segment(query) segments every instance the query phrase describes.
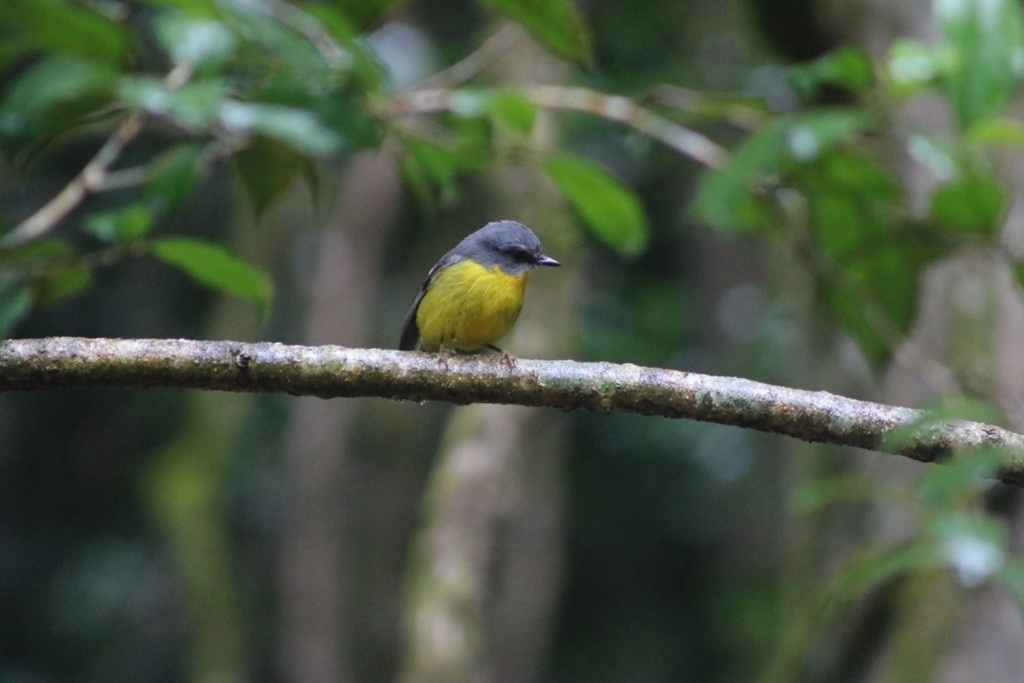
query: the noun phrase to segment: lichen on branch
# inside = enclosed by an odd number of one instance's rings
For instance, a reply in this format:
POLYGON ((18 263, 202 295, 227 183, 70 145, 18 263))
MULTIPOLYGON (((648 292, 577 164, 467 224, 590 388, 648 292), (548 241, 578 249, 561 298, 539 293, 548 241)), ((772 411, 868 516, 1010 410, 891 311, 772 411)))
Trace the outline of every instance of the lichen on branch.
POLYGON ((868 402, 819 391, 800 390, 748 380, 624 364, 529 360, 521 359, 513 368, 489 355, 450 356, 376 349, 171 339, 106 339, 64 337, 0 341, 0 391, 56 389, 74 387, 166 387, 338 397, 379 397, 398 400, 510 404, 571 410, 638 413, 740 426, 816 442, 858 447, 931 462, 947 457, 965 457, 984 449, 1001 449, 1006 455, 998 478, 1009 484, 1024 486, 1024 435, 983 423, 938 418, 920 410, 868 402))

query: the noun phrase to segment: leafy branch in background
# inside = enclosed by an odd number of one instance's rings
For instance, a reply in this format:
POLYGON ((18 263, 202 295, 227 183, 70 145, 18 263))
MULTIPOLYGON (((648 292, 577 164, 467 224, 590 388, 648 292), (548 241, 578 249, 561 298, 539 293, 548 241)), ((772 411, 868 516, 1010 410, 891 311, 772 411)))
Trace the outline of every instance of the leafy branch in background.
MULTIPOLYGON (((145 174, 130 173, 131 181, 111 182, 110 178, 111 166, 117 162, 127 144, 136 138, 145 123, 145 113, 138 109, 124 116, 113 133, 89 162, 56 196, 4 236, 4 246, 15 247, 27 241, 39 239, 52 230, 89 195, 142 182, 145 174)), ((186 84, 193 74, 193 65, 182 61, 163 80, 163 86, 170 92, 177 90, 186 84)))
MULTIPOLYGON (((996 154, 1004 147, 1018 147, 1024 139, 1024 127, 1008 116, 1008 108, 1019 89, 1021 71, 1022 17, 1017 3, 1001 0, 990 3, 935 3, 942 37, 935 46, 903 39, 892 47, 887 63, 877 68, 864 55, 847 48, 793 69, 793 83, 798 92, 812 100, 827 88, 839 88, 856 102, 851 106, 817 107, 768 119, 734 150, 726 167, 706 175, 696 205, 702 218, 724 230, 744 230, 783 235, 814 276, 821 301, 875 367, 882 367, 896 354, 917 317, 918 292, 924 270, 938 261, 962 250, 978 250, 1011 267, 1019 282, 1024 280, 1024 262, 1000 233, 1009 203, 1005 180, 998 177, 996 154), (947 135, 895 129, 873 103, 907 100, 927 94, 941 96, 957 126, 947 135), (897 174, 893 164, 903 152, 933 185, 922 216, 897 174)), ((940 378, 932 384, 942 393, 962 391, 965 382, 945 375, 925 358, 913 358, 915 374, 940 378)))
MULTIPOLYGON (((205 285, 245 298, 263 310, 270 304, 271 282, 214 242, 188 250, 158 234, 174 230, 174 217, 200 181, 224 164, 234 169, 258 212, 314 164, 344 152, 396 140, 401 146, 406 177, 424 203, 453 186, 459 175, 502 160, 501 150, 488 139, 497 130, 526 139, 532 132, 538 109, 583 111, 624 124, 712 167, 724 163, 725 151, 709 139, 623 97, 584 89, 551 86, 490 90, 460 83, 453 89, 417 88, 392 93, 385 72, 349 14, 337 7, 319 4, 300 7, 281 2, 154 1, 144 13, 114 2, 101 11, 66 0, 47 0, 38 14, 35 2, 14 0, 0 8, 0 28, 18 38, 4 58, 16 77, 0 99, 0 139, 7 153, 23 159, 59 153, 60 146, 110 130, 92 159, 50 200, 18 220, 0 241, 0 334, 6 334, 35 307, 57 303, 87 289, 92 269, 149 254, 205 285), (434 116, 451 115, 439 137, 403 123, 410 115, 434 116), (126 168, 118 167, 129 145, 145 141, 149 159, 126 168), (140 32, 129 27, 132 20, 148 22, 160 56, 151 56, 152 46, 136 44, 140 32), (65 32, 91 36, 89 44, 55 40, 50 26, 59 24, 65 32), (93 198, 118 191, 114 208, 84 206, 93 198), (242 285, 216 272, 223 267, 244 276, 242 285), (166 76, 151 75, 169 61, 166 76)), ((612 174, 584 158, 563 155, 540 164, 598 237, 625 255, 636 255, 646 244, 648 227, 639 201, 612 174)), ((590 39, 577 12, 569 2, 485 2, 520 24, 555 53, 579 63, 590 62, 590 39)), ((501 57, 484 49, 498 40, 482 45, 479 59, 468 58, 446 76, 473 78, 478 64, 501 57)))
MULTIPOLYGON (((1005 226, 1011 199, 1002 153, 1022 146, 1024 128, 1009 115, 1020 89, 1024 35, 1021 9, 1016 2, 997 0, 990 3, 934 3, 940 34, 934 45, 905 39, 893 45, 884 64, 876 65, 854 50, 841 50, 794 69, 792 84, 808 103, 842 91, 844 106, 812 106, 755 122, 748 137, 732 152, 726 165, 705 175, 695 206, 702 218, 725 231, 741 230, 780 238, 800 259, 814 283, 816 298, 838 327, 853 339, 873 368, 881 370, 894 360, 956 405, 955 415, 980 409, 992 415, 1022 399, 1018 388, 1006 386, 998 373, 983 378, 973 369, 956 371, 915 346, 909 336, 920 316, 919 297, 925 272, 940 261, 963 255, 979 256, 988 268, 1013 273, 1019 287, 1024 281, 1024 261, 1013 226, 1005 226), (928 96, 930 108, 945 106, 952 126, 934 131, 915 130, 884 115, 887 108, 928 96), (904 162, 922 180, 912 189, 898 170, 904 162)), ((807 607, 807 614, 794 618, 765 680, 793 680, 792 666, 820 630, 823 618, 833 617, 872 590, 898 579, 948 568, 962 587, 997 584, 1024 610, 1024 564, 1016 557, 1005 521, 987 513, 986 492, 976 476, 987 467, 985 455, 978 461, 928 471, 912 499, 876 481, 824 480, 797 492, 798 509, 808 513, 841 501, 889 499, 901 502, 922 525, 902 543, 868 551, 845 567, 807 607)))
POLYGON ((159 2, 145 12, 112 2, 104 7, 106 14, 65 0, 47 0, 42 3, 15 1, 0 7, 0 27, 12 40, 0 63, 17 75, 0 100, 0 141, 8 155, 25 160, 55 153, 79 137, 89 140, 109 130, 95 155, 53 198, 21 220, 0 239, 0 335, 9 332, 34 306, 51 304, 82 292, 89 285, 91 269, 147 254, 183 271, 199 282, 245 298, 265 310, 273 290, 267 277, 212 241, 153 236, 173 225, 175 211, 185 204, 200 181, 219 164, 232 163, 259 209, 315 157, 325 158, 341 150, 361 147, 376 140, 374 120, 363 100, 381 78, 381 71, 366 48, 357 42, 343 15, 326 11, 322 18, 284 3, 159 2), (150 158, 129 168, 117 167, 129 146, 144 139, 150 158), (115 207, 76 213, 90 198, 120 190, 115 207), (134 43, 143 39, 131 21, 147 21, 160 56, 147 54, 154 47, 134 43), (53 32, 56 25, 67 35, 89 36, 90 40, 61 41, 53 32), (64 223, 74 223, 89 240, 69 233, 64 223), (168 61, 171 65, 165 76, 150 75, 168 61))
MULTIPOLYGON (((702 219, 724 231, 746 230, 782 235, 803 258, 826 308, 877 368, 892 358, 916 318, 918 288, 924 268, 958 249, 986 247, 1024 277, 1023 261, 998 235, 1008 202, 1005 184, 995 173, 991 150, 1024 141, 1024 129, 1004 114, 1016 90, 1021 25, 1020 10, 1009 0, 982 5, 939 4, 942 44, 898 43, 881 72, 855 50, 844 49, 792 70, 793 88, 811 100, 825 87, 840 88, 858 100, 854 105, 817 107, 779 115, 748 103, 739 118, 723 99, 666 97, 672 88, 660 87, 647 107, 623 96, 588 89, 544 85, 491 89, 465 83, 501 54, 497 37, 447 73, 396 93, 389 88, 385 73, 348 14, 333 6, 278 3, 155 2, 147 15, 162 58, 140 59, 128 27, 129 7, 104 15, 66 0, 13 1, 0 8, 0 27, 19 38, 3 58, 18 75, 0 101, 0 139, 8 153, 27 157, 50 153, 77 135, 94 136, 96 127, 112 130, 93 158, 50 200, 18 222, 0 241, 0 333, 7 332, 36 305, 52 304, 83 291, 92 268, 149 253, 206 284, 268 307, 272 290, 269 280, 214 243, 201 252, 162 245, 157 233, 174 229, 174 212, 217 164, 233 167, 258 211, 321 158, 397 140, 407 180, 425 203, 453 188, 459 176, 502 160, 492 137, 497 130, 528 138, 539 110, 578 111, 622 124, 709 168, 694 206, 702 219), (888 161, 892 133, 869 102, 892 97, 911 97, 930 89, 945 95, 958 125, 955 138, 943 141, 913 131, 905 142, 909 154, 937 180, 926 216, 918 216, 888 161), (731 153, 678 119, 740 124, 750 135, 731 153), (156 139, 159 148, 146 162, 127 168, 116 167, 126 148, 144 135, 156 139), (90 196, 133 188, 138 191, 111 208, 74 213, 90 196), (54 40, 47 21, 58 21, 68 32, 91 36, 89 43, 54 40), (249 284, 232 286, 215 272, 230 261, 249 284), (163 77, 125 66, 137 62, 155 69, 165 62, 172 64, 163 77), (75 222, 92 243, 68 237, 66 222, 75 222), (429 133, 409 119, 439 116, 429 133), (31 54, 30 67, 15 62, 31 54)), ((585 158, 565 154, 537 161, 597 237, 624 255, 636 255, 647 244, 647 222, 638 200, 611 173, 585 158)), ((588 35, 570 4, 508 1, 486 3, 517 21, 555 53, 584 64, 591 60, 588 35)))

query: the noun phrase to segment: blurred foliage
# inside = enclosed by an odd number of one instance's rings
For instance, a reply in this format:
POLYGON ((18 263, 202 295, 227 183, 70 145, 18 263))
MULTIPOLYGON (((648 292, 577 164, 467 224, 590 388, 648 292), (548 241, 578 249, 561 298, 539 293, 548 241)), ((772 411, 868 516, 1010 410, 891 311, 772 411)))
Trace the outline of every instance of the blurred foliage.
POLYGON ((543 165, 545 171, 600 239, 623 255, 636 256, 647 246, 647 225, 643 211, 635 196, 604 171, 583 159, 566 156, 549 158, 543 165))
POLYGON ((999 232, 1008 205, 1006 181, 996 176, 994 150, 977 145, 977 133, 996 134, 1018 89, 1021 15, 1017 3, 999 1, 986 6, 974 3, 938 3, 943 42, 933 47, 904 40, 893 46, 889 62, 872 78, 868 59, 847 47, 792 69, 794 87, 810 104, 827 87, 839 87, 858 104, 845 107, 823 106, 774 118, 746 139, 735 151, 726 167, 705 176, 696 205, 700 217, 723 229, 743 228, 765 232, 785 231, 809 261, 823 303, 874 366, 883 367, 916 320, 921 276, 926 267, 964 248, 987 247, 1000 258, 1007 256, 999 232), (921 95, 927 90, 943 97, 960 125, 958 134, 940 141, 915 132, 903 143, 916 162, 938 180, 927 216, 916 215, 890 159, 891 133, 874 102, 921 95))
POLYGON ((29 311, 25 299, 41 306, 82 290, 67 278, 85 279, 90 269, 150 253, 208 286, 247 298, 264 309, 270 303, 267 279, 216 246, 149 236, 173 229, 175 213, 203 177, 220 164, 231 163, 250 191, 256 208, 267 206, 312 160, 377 143, 380 133, 368 99, 380 93, 382 70, 342 13, 327 6, 318 6, 316 18, 284 3, 153 2, 149 8, 112 4, 105 15, 97 6, 55 0, 43 4, 52 21, 25 20, 41 14, 36 2, 10 2, 0 9, 7 44, 22 47, 4 52, 7 75, 0 105, 0 144, 12 159, 26 163, 39 154, 56 155, 60 146, 80 136, 110 135, 81 179, 83 193, 102 194, 111 190, 135 190, 135 197, 112 209, 71 220, 83 230, 81 237, 62 229, 62 238, 49 238, 61 222, 62 213, 42 214, 41 228, 13 227, 0 244, 4 295, 0 307, 6 333, 29 311), (114 168, 122 147, 133 142, 137 127, 154 130, 149 157, 124 168, 114 168), (61 248, 60 262, 26 258, 26 250, 43 237, 61 248), (92 39, 68 45, 63 35, 84 34, 92 39))
MULTIPOLYGON (((752 76, 769 58, 721 31, 721 3, 593 1, 581 9, 567 0, 252 2, 240 0, 3 0, 0 4, 0 179, 0 334, 198 335, 208 302, 163 265, 205 288, 242 298, 291 337, 303 296, 276 282, 275 264, 242 257, 225 234, 226 212, 265 215, 298 184, 319 199, 318 177, 357 151, 395 147, 415 206, 406 222, 435 227, 429 244, 412 228, 396 241, 396 261, 419 249, 436 256, 439 216, 461 210, 467 222, 486 213, 476 176, 504 164, 527 164, 543 171, 581 220, 586 246, 560 260, 588 271, 577 343, 582 357, 749 374, 775 381, 791 379, 805 366, 793 303, 762 288, 764 252, 775 249, 806 276, 834 335, 851 338, 870 367, 881 372, 918 319, 922 274, 937 261, 963 251, 980 251, 1008 264, 1024 284, 1024 255, 1004 243, 1003 226, 1012 193, 999 157, 1024 145, 1024 127, 1013 118, 1024 53, 1024 23, 1015 1, 937 2, 938 41, 898 40, 880 64, 853 46, 830 48, 806 2, 786 25, 760 26, 804 62, 776 67, 771 93, 758 89, 752 76), (517 23, 554 54, 570 61, 572 82, 593 89, 593 110, 556 117, 561 145, 556 154, 534 155, 529 141, 548 127, 546 107, 487 73, 429 83, 443 99, 416 100, 418 71, 405 72, 379 39, 382 24, 412 20, 450 64, 473 55, 490 20, 504 16, 517 23), (697 129, 732 148, 723 167, 698 171, 636 130, 602 120, 603 92, 626 94, 688 135, 697 129), (888 108, 923 97, 942 103, 954 125, 944 133, 894 129, 888 108), (922 208, 914 206, 894 158, 904 154, 935 183, 922 208), (69 186, 82 194, 69 206, 33 214, 69 186), (141 282, 161 294, 128 315, 141 282), (738 253, 715 256, 723 240, 738 253)), ((549 663, 550 680, 749 679, 774 655, 778 671, 798 670, 817 629, 877 586, 911 574, 946 573, 963 586, 998 585, 1024 603, 1024 572, 1002 524, 983 511, 984 483, 1002 453, 929 469, 912 505, 922 521, 918 534, 899 548, 865 549, 776 642, 782 571, 771 557, 782 543, 781 474, 756 455, 782 447, 746 434, 678 422, 586 416, 575 425, 567 587, 549 663)), ((180 681, 189 626, 152 523, 138 516, 139 453, 177 453, 172 424, 182 406, 158 391, 126 401, 110 396, 30 397, 10 408, 0 432, 5 480, 3 541, 9 548, 0 604, 16 623, 0 644, 0 679, 180 681)), ((248 436, 260 456, 224 476, 235 507, 219 510, 220 492, 204 491, 203 515, 223 514, 240 537, 254 596, 273 596, 264 555, 274 522, 247 517, 272 482, 279 412, 248 436)), ((794 492, 799 515, 870 497, 904 497, 881 483, 837 477, 794 492)), ((273 626, 257 625, 241 638, 273 639, 273 626)), ((750 2, 755 17, 775 17, 768 2, 750 2)), ((249 664, 269 680, 272 654, 249 664)), ((413 292, 422 272, 397 277, 413 292)), ((246 604, 238 613, 266 613, 269 608, 246 604)), ((245 653, 271 649, 232 641, 245 653)), ((422 70, 433 55, 411 59, 422 70)))
POLYGON ((573 5, 567 0, 481 0, 486 4, 502 12, 525 28, 537 39, 556 54, 585 64, 591 62, 590 34, 584 29, 582 19, 573 5))

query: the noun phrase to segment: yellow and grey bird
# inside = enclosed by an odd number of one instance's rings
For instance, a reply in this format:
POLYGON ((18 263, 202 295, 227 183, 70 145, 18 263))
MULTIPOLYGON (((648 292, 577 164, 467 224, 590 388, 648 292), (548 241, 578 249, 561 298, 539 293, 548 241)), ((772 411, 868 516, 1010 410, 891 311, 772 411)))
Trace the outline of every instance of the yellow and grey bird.
POLYGON ((544 254, 538 237, 522 223, 509 220, 490 222, 466 237, 433 266, 412 305, 402 331, 399 350, 470 351, 487 348, 500 352, 506 361, 514 361, 514 356, 492 344, 511 330, 522 308, 527 281, 532 270, 539 266, 561 266, 559 262, 544 254))

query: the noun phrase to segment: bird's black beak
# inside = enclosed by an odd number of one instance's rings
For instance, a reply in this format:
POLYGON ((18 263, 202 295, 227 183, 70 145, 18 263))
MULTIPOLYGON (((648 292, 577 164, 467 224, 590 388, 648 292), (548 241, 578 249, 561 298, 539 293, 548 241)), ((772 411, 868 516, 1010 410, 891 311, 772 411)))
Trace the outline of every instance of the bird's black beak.
POLYGON ((535 260, 535 265, 540 266, 550 266, 557 267, 562 265, 558 261, 552 258, 542 254, 535 260))

